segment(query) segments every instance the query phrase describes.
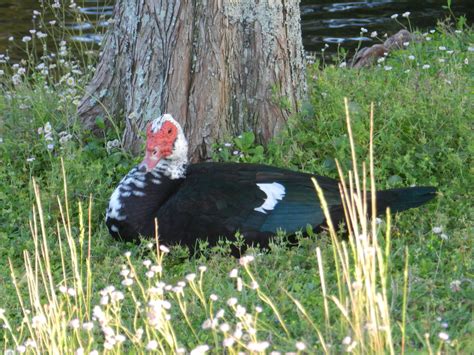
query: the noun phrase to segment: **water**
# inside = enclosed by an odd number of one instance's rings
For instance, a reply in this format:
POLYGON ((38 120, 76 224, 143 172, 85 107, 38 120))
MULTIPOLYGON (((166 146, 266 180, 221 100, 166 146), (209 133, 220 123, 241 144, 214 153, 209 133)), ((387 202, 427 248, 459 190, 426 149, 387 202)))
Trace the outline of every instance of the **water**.
MULTIPOLYGON (((336 52, 338 45, 351 51, 361 41, 363 46, 373 45, 374 39, 370 38, 370 33, 375 30, 381 35, 385 33, 392 34, 399 30, 401 26, 389 17, 394 13, 402 14, 407 11, 411 12, 410 19, 412 26, 427 29, 431 28, 436 25, 437 20, 446 17, 447 11, 441 7, 446 4, 446 0, 377 0, 355 1, 341 0, 337 1, 323 0, 302 0, 301 5, 303 40, 305 49, 309 51, 319 51, 327 44, 326 54, 330 54, 336 52), (361 27, 366 28, 369 32, 361 36, 360 31, 361 27)), ((33 10, 39 10, 39 0, 0 0, 0 53, 4 53, 8 49, 12 57, 21 57, 22 53, 18 46, 8 41, 9 36, 13 36, 18 40, 29 34, 29 30, 33 28, 40 30, 32 21, 33 10)), ((107 26, 107 20, 112 14, 112 0, 107 1, 93 0, 76 1, 81 5, 80 13, 88 18, 80 22, 75 22, 71 19, 66 19, 66 23, 70 30, 72 40, 87 43, 99 43, 102 38, 97 32, 97 28, 102 29, 107 26)), ((471 24, 474 17, 474 0, 454 0, 453 9, 456 15, 465 14, 471 24)), ((399 19, 402 23, 408 24, 400 15, 399 19)))

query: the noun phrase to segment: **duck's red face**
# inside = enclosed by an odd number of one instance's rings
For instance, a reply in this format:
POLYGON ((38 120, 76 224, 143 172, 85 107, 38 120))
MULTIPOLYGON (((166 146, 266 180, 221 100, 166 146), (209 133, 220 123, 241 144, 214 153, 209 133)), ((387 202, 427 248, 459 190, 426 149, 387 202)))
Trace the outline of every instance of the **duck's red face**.
POLYGON ((171 121, 165 121, 157 132, 153 132, 151 122, 147 126, 147 136, 145 157, 140 165, 140 169, 148 172, 154 169, 161 159, 165 159, 173 153, 174 141, 175 143, 178 133, 178 129, 171 121))

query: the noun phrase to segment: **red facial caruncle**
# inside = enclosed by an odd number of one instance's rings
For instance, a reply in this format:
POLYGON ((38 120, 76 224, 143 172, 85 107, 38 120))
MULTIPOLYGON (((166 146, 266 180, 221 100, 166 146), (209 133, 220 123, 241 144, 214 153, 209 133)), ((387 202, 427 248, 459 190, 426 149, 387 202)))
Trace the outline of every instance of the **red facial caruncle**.
POLYGON ((177 137, 178 131, 176 126, 171 121, 165 121, 157 132, 153 132, 151 121, 147 126, 147 136, 145 157, 140 165, 140 169, 148 172, 154 169, 160 160, 166 158, 172 154, 174 143, 177 137))

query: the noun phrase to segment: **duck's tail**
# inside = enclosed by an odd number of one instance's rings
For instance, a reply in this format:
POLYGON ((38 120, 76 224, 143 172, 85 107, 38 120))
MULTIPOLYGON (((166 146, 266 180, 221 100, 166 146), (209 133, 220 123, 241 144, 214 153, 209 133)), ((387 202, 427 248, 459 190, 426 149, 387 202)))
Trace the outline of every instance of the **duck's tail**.
POLYGON ((388 206, 390 208, 391 212, 394 213, 417 207, 428 202, 436 196, 436 188, 427 186, 429 187, 414 187, 395 189, 391 189, 377 192, 376 196, 377 206, 377 214, 384 214, 388 206))

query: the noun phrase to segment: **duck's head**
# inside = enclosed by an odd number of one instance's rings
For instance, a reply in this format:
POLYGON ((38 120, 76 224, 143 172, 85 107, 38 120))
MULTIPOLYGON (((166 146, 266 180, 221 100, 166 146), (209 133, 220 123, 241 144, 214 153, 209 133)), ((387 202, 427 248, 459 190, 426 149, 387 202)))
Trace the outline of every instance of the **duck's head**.
POLYGON ((165 114, 148 123, 147 128, 146 150, 144 159, 138 168, 144 172, 150 172, 159 166, 161 162, 165 162, 169 165, 182 166, 187 165, 188 144, 180 124, 169 114, 165 114))

